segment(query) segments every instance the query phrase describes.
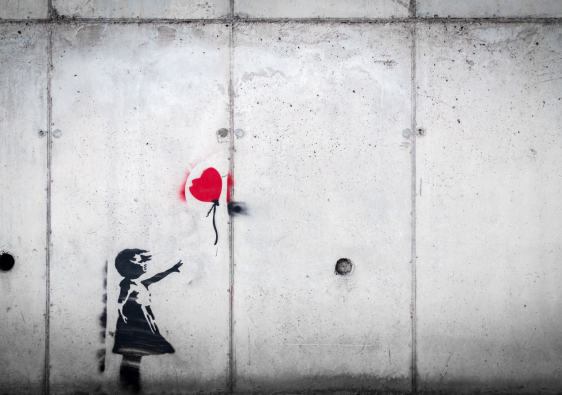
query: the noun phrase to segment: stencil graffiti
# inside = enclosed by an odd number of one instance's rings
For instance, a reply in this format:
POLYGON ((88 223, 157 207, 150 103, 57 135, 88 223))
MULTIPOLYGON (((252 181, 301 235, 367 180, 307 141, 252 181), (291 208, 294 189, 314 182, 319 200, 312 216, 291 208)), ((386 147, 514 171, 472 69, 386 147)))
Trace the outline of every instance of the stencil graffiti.
POLYGON ((120 371, 120 378, 122 386, 130 392, 136 393, 140 391, 140 364, 142 356, 157 355, 175 352, 173 346, 161 335, 151 308, 151 294, 149 290, 150 285, 163 279, 170 274, 175 272, 179 273, 179 269, 183 264, 181 260, 171 268, 146 279, 140 279, 147 271, 147 266, 152 257, 147 250, 135 249, 125 249, 118 254, 115 260, 115 266, 120 275, 124 277, 120 284, 120 294, 118 300, 119 317, 117 323, 115 335, 114 353, 123 355, 120 371))
POLYGON ((219 206, 219 200, 222 190, 222 179, 218 171, 211 167, 204 170, 199 179, 194 179, 189 190, 193 197, 202 202, 212 202, 213 205, 207 214, 208 217, 212 210, 213 212, 213 226, 216 234, 215 245, 218 243, 218 234, 215 222, 216 207, 219 206))

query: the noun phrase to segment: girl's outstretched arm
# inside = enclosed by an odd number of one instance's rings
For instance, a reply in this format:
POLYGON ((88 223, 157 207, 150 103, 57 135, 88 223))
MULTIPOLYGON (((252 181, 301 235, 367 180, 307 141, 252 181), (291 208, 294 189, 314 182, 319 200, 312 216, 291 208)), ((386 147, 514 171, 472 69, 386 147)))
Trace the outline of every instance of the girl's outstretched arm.
POLYGON ((142 281, 142 285, 143 284, 147 287, 152 284, 161 280, 170 274, 174 272, 178 272, 179 274, 179 269, 183 264, 181 260, 171 268, 161 273, 159 273, 152 277, 146 280, 142 281))

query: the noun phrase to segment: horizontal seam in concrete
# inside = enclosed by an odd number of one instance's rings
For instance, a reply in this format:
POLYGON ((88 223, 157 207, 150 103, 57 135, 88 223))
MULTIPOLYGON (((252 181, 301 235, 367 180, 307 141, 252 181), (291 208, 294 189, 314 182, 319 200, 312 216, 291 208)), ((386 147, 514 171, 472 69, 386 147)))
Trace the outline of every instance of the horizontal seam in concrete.
POLYGON ((241 18, 227 19, 223 18, 213 19, 171 19, 149 18, 142 19, 138 18, 59 18, 41 19, 0 19, 0 24, 21 23, 44 24, 128 24, 185 24, 194 23, 215 24, 246 23, 322 23, 331 24, 340 23, 389 24, 412 23, 493 23, 520 24, 532 23, 551 24, 562 24, 562 18, 542 18, 534 17, 512 18, 408 18, 241 18))
POLYGON ((0 19, 0 24, 21 23, 65 25, 96 24, 185 24, 194 23, 217 24, 228 24, 232 23, 232 19, 153 19, 138 19, 130 18, 126 19, 120 18, 67 18, 53 18, 49 19, 0 19))
POLYGON ((461 21, 466 22, 480 23, 487 22, 514 23, 535 23, 539 22, 548 23, 562 23, 562 18, 533 18, 529 17, 521 18, 419 18, 407 17, 409 18, 239 18, 235 19, 236 22, 249 23, 282 23, 286 22, 301 23, 365 23, 382 24, 424 22, 432 23, 453 22, 461 21))

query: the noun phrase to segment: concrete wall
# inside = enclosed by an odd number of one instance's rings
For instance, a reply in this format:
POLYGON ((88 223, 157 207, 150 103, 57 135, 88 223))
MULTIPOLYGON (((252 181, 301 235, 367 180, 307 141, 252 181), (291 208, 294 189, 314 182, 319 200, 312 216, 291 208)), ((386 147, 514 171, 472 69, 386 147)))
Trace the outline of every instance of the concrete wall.
POLYGON ((0 335, 0 368, 3 373, 0 382, 3 393, 37 393, 41 391, 44 374, 46 289, 46 243, 48 192, 47 130, 48 108, 47 101, 48 43, 48 33, 45 26, 4 25, 0 25, 0 178, 1 182, 0 215, 0 250, 13 256, 16 262, 12 270, 8 272, 0 272, 0 335))
POLYGON ((103 394, 127 393, 121 382, 123 333, 145 351, 139 367, 141 393, 288 393, 317 391, 419 393, 445 392, 558 393, 562 390, 562 342, 561 327, 562 191, 562 19, 562 2, 397 0, 295 1, 10 1, 0 4, 0 251, 16 258, 14 268, 0 273, 0 393, 103 394), (119 302, 130 285, 114 263, 120 251, 133 248, 151 251, 146 276, 170 274, 146 293, 125 293, 153 312, 159 333, 175 349, 156 356, 157 336, 120 321, 119 302), (339 275, 335 264, 344 257, 353 263, 351 274, 339 275), (165 271, 181 260, 179 271, 165 271), (215 168, 216 180, 205 170, 215 168))

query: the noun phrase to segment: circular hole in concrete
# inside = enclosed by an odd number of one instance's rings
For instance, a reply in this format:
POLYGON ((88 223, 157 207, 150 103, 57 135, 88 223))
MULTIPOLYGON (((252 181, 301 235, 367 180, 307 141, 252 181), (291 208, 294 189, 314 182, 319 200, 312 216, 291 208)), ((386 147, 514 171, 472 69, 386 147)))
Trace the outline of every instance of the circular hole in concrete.
POLYGON ((219 137, 221 138, 225 138, 227 137, 229 132, 228 133, 228 129, 224 128, 221 129, 217 132, 219 137))
POLYGON ((5 252, 1 252, 3 253, 0 253, 0 270, 3 271, 8 271, 12 269, 15 263, 14 257, 10 254, 5 252))
POLYGON ((336 275, 340 275, 345 276, 351 274, 353 270, 353 264, 350 259, 344 258, 342 258, 337 261, 335 268, 336 275))

